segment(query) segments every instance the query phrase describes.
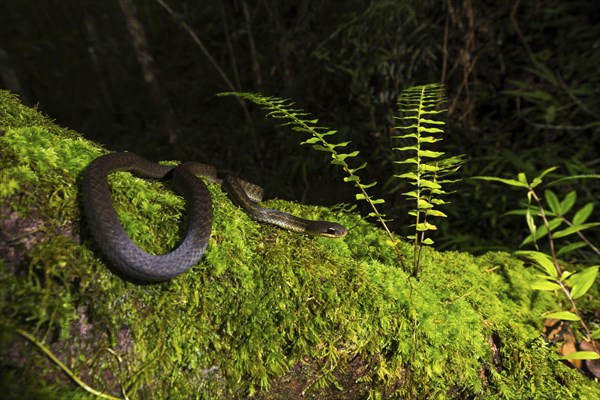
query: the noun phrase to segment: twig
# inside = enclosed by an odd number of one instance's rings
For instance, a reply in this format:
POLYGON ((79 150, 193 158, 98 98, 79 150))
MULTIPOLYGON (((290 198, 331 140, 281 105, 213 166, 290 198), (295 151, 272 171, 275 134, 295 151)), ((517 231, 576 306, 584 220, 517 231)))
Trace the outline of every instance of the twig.
POLYGON ((56 364, 76 383, 82 388, 87 391, 99 397, 111 400, 121 400, 121 398, 116 397, 103 393, 92 388, 80 379, 64 364, 43 344, 36 339, 35 337, 28 333, 19 329, 15 330, 21 335, 37 346, 40 350, 56 364))

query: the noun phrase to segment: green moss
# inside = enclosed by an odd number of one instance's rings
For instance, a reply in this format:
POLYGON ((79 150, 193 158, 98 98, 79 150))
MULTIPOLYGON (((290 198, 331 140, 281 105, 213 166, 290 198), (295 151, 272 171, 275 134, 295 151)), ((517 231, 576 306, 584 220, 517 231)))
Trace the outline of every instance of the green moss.
MULTIPOLYGON (((316 396, 331 387, 353 385, 363 396, 453 398, 591 398, 600 393, 597 385, 562 364, 540 337, 541 313, 557 307, 553 296, 528 289, 534 273, 508 254, 491 253, 478 258, 465 253, 441 253, 425 248, 422 273, 416 282, 399 269, 396 255, 382 232, 356 215, 337 208, 308 207, 281 201, 268 201, 266 205, 311 218, 335 219, 349 228, 349 236, 340 240, 308 237, 251 221, 216 185, 208 185, 213 196, 214 222, 209 246, 200 264, 170 282, 152 285, 137 285, 122 279, 105 266, 80 217, 80 177, 87 164, 104 150, 75 133, 59 127, 6 92, 0 90, 0 182, 3 259, 0 274, 0 307, 2 311, 2 387, 10 387, 10 398, 41 397, 54 386, 55 398, 89 397, 65 378, 64 374, 13 332, 16 327, 32 333, 92 387, 118 396, 125 392, 132 398, 241 398, 258 391, 259 398, 275 398, 285 374, 316 396)), ((173 248, 180 239, 184 203, 165 183, 145 181, 122 172, 111 177, 115 206, 130 236, 147 251, 161 253, 173 248)))

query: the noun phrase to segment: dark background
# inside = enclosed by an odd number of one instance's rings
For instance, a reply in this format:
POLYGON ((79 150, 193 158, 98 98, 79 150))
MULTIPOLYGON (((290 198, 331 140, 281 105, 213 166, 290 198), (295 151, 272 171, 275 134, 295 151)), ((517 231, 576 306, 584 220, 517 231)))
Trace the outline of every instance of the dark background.
MULTIPOLYGON (((403 88, 442 81, 448 93, 445 135, 440 149, 448 155, 465 154, 468 162, 459 172, 446 211, 448 218, 437 221, 441 230, 433 235, 437 248, 476 251, 515 248, 528 233, 523 217, 501 215, 523 204, 525 194, 500 185, 465 179, 479 174, 513 178, 520 171, 532 176, 548 166, 560 166, 551 178, 600 172, 600 2, 585 0, 491 1, 433 0, 411 1, 389 0, 147 0, 143 1, 5 0, 0 2, 0 87, 17 92, 24 103, 38 108, 62 125, 74 129, 114 151, 131 150, 151 159, 175 159, 204 161, 234 172, 266 187, 267 195, 315 204, 355 203, 353 186, 343 183, 341 171, 329 165, 329 156, 298 144, 307 137, 277 125, 254 105, 214 95, 222 91, 249 91, 291 99, 323 124, 339 131, 337 141, 351 140, 350 150, 361 150, 356 164, 368 162, 367 168, 360 171, 363 182, 379 181, 372 194, 386 199, 384 212, 396 221, 391 226, 401 235, 410 233, 409 202, 400 194, 411 187, 393 178, 399 153, 392 151, 397 99, 403 88)), ((599 180, 579 180, 552 188, 562 197, 570 190, 578 191, 577 208, 591 201, 600 207, 599 180)), ((596 210, 591 219, 599 220, 596 210)))

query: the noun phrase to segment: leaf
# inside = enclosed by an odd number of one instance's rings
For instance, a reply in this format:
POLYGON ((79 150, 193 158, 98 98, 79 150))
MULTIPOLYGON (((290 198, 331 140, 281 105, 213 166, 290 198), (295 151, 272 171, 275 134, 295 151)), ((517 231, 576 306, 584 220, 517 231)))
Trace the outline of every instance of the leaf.
POLYGON ((394 175, 394 177, 400 178, 404 178, 414 180, 416 181, 418 179, 418 175, 413 172, 410 172, 399 175, 394 175))
POLYGON ((423 188, 430 188, 437 189, 442 188, 440 187, 442 186, 437 183, 429 180, 423 179, 420 180, 419 186, 423 188))
POLYGON ((595 205, 591 202, 586 204, 586 205, 576 212, 575 216, 574 216, 572 221, 573 225, 579 225, 584 223, 589 217, 593 211, 595 205))
POLYGON ((580 319, 577 315, 571 312, 565 311, 559 311, 561 312, 556 312, 547 314, 543 316, 544 318, 549 319, 555 319, 571 321, 579 321, 580 319))
POLYGON ((444 152, 440 152, 427 150, 422 150, 422 148, 419 154, 421 157, 436 158, 440 156, 445 154, 444 152))
POLYGON ((558 359, 565 360, 593 360, 600 359, 600 354, 597 353, 593 351, 577 351, 561 357, 558 359))
POLYGON ((586 246, 586 243, 581 241, 577 241, 579 242, 573 242, 561 247, 557 252, 556 255, 561 257, 565 256, 575 250, 586 246))
POLYGON ((546 201, 553 212, 560 216, 564 214, 561 210, 561 203, 560 201, 554 192, 550 190, 545 190, 544 193, 546 201))
POLYGON ((413 157, 398 161, 394 161, 394 163, 399 164, 419 164, 420 162, 421 161, 417 158, 411 158, 413 157))
POLYGON ((325 147, 321 145, 317 144, 316 144, 312 146, 314 150, 329 152, 335 152, 331 148, 325 147))
POLYGON ((425 245, 430 245, 434 244, 434 241, 430 238, 425 238, 421 243, 425 245))
POLYGON ((301 142, 301 144, 313 144, 321 141, 321 139, 313 136, 314 137, 309 138, 304 141, 301 142))
POLYGON ((561 209, 563 214, 564 214, 568 213, 574 204, 576 200, 577 196, 576 191, 570 191, 565 197, 561 203, 561 209))
POLYGON ((417 208, 420 210, 428 209, 433 208, 433 205, 428 202, 427 201, 422 199, 418 199, 417 202, 417 208))
MULTIPOLYGON (((521 244, 522 246, 532 241, 536 241, 543 236, 547 235, 548 231, 545 225, 542 225, 536 230, 535 235, 529 235, 525 238, 521 244)), ((549 221, 548 224, 550 228, 550 231, 552 231, 562 224, 563 220, 560 218, 556 218, 549 221)))
POLYGON ((367 189, 375 186, 377 183, 375 180, 374 182, 367 184, 359 184, 359 187, 363 189, 367 189))
POLYGON ((424 231, 433 230, 437 230, 437 226, 434 225, 426 222, 422 223, 417 224, 416 229, 416 230, 420 232, 424 231))
POLYGON ((355 172, 360 170, 366 167, 367 163, 366 162, 364 163, 358 167, 353 169, 349 169, 349 173, 352 174, 356 173, 355 172))
POLYGON ((544 281, 539 281, 532 284, 531 288, 535 290, 544 290, 548 291, 559 290, 561 289, 561 286, 557 283, 546 280, 542 280, 544 281))
POLYGON ((404 146, 406 147, 397 148, 393 148, 393 150, 402 151, 418 151, 419 149, 419 147, 417 146, 404 146))
POLYGON ((599 266, 593 266, 587 268, 572 275, 567 279, 567 283, 571 288, 571 297, 574 299, 578 298, 585 294, 592 286, 598 274, 599 266))
POLYGON ((531 184, 531 188, 535 188, 537 186, 542 182, 542 178, 549 173, 553 171, 559 167, 553 166, 555 167, 551 167, 543 171, 538 177, 534 178, 531 184))
POLYGON ((529 259, 539 266, 543 268, 544 271, 546 271, 547 275, 553 278, 558 278, 558 274, 556 269, 554 265, 550 259, 546 254, 540 252, 534 251, 518 251, 514 253, 515 255, 525 257, 529 259))
POLYGON ((431 210, 426 211, 427 216, 442 217, 446 217, 448 216, 444 213, 440 211, 431 209, 431 210))
POLYGON ((435 143, 441 140, 432 136, 422 136, 418 138, 418 142, 421 143, 435 143))
POLYGON ((563 230, 553 233, 553 238, 559 238, 567 236, 580 231, 583 230, 600 225, 600 223, 588 223, 586 224, 578 225, 574 225, 567 228, 563 230))
POLYGON ((507 179, 488 176, 476 176, 471 178, 471 179, 475 179, 489 181, 494 181, 503 183, 510 186, 524 188, 528 188, 528 185, 522 182, 512 179, 507 179))

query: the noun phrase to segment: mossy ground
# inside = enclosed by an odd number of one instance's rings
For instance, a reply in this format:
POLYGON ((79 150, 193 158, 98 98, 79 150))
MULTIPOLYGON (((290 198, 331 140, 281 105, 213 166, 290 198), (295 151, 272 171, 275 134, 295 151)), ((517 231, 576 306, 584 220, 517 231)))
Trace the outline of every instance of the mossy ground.
MULTIPOLYGON (((15 332, 17 328, 32 333, 95 390, 133 399, 244 398, 253 395, 261 399, 297 398, 305 391, 305 398, 355 399, 360 398, 600 398, 599 386, 563 364, 541 336, 541 313, 559 308, 553 295, 529 289, 535 272, 505 253, 490 253, 478 258, 465 253, 442 253, 425 248, 420 279, 410 279, 399 267, 396 256, 379 229, 340 207, 329 209, 273 200, 266 205, 309 218, 335 219, 349 228, 348 236, 340 240, 308 237, 251 221, 216 185, 208 185, 213 195, 214 220, 211 240, 202 261, 188 272, 168 282, 145 286, 124 280, 104 264, 81 218, 80 179, 86 165, 105 151, 76 133, 59 127, 6 92, 0 90, 0 218, 2 254, 0 273, 2 398, 91 398, 32 345, 15 332)), ((111 177, 115 206, 130 236, 149 252, 166 252, 178 243, 184 203, 162 182, 148 182, 120 172, 111 177)), ((410 246, 400 248, 409 256, 410 246)))

